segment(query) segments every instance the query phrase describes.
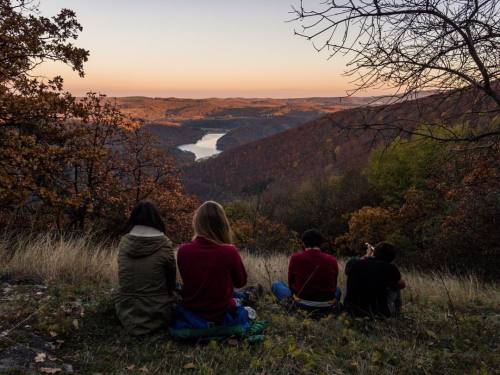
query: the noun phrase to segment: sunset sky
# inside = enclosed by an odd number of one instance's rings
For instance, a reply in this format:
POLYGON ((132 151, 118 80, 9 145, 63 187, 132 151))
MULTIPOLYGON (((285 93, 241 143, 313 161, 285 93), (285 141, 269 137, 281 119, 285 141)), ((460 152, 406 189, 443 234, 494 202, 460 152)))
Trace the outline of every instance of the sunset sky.
POLYGON ((86 66, 86 78, 82 79, 66 67, 56 64, 45 64, 40 71, 47 76, 61 74, 65 78, 66 88, 78 96, 90 90, 101 92, 113 96, 125 96, 138 95, 164 97, 170 96, 199 98, 210 97, 295 97, 344 95, 347 88, 352 87, 342 73, 345 69, 345 61, 338 57, 328 61, 328 55, 317 53, 308 41, 294 35, 294 27, 300 27, 299 23, 289 23, 291 4, 298 4, 297 0, 121 0, 41 0, 40 8, 43 15, 51 16, 64 7, 73 9, 84 29, 76 44, 90 50, 90 59, 86 66))

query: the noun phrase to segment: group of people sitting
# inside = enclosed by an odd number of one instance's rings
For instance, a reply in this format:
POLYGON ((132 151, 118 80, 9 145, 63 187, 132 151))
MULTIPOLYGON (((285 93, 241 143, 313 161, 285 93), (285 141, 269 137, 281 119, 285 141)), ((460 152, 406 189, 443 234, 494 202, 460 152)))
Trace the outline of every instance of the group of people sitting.
MULTIPOLYGON (((230 225, 222 205, 212 201, 205 202, 196 210, 193 220, 194 237, 191 242, 183 244, 178 248, 176 261, 174 246, 165 234, 165 224, 153 203, 144 201, 139 203, 130 214, 127 232, 120 241, 118 258, 119 286, 114 302, 118 318, 130 334, 137 335, 147 334, 170 326, 187 328, 240 325, 248 325, 253 310, 244 306, 247 293, 241 291, 247 284, 247 272, 237 249, 233 244, 230 225), (177 269, 179 270, 181 282, 177 279, 177 269)), ((342 293, 337 284, 339 270, 336 258, 321 250, 324 240, 317 230, 308 230, 302 236, 304 249, 292 255, 289 265, 288 285, 283 282, 274 282, 271 289, 279 301, 290 308, 298 308, 324 313, 340 311, 342 293)), ((356 315, 375 315, 392 316, 397 314, 401 305, 400 290, 405 286, 397 267, 391 263, 395 257, 395 249, 390 243, 381 243, 374 247, 369 246, 365 257, 350 260, 346 265, 347 285, 344 306, 347 312, 356 315)))
POLYGON ((345 266, 346 282, 346 293, 343 305, 341 303, 342 292, 337 283, 339 272, 338 264, 335 257, 322 250, 325 241, 320 233, 316 230, 308 230, 302 236, 303 250, 295 253, 291 256, 288 273, 288 285, 281 281, 273 282, 272 291, 279 301, 289 306, 322 313, 337 312, 343 309, 354 316, 382 316, 389 317, 399 315, 401 308, 401 295, 400 290, 404 288, 405 284, 397 267, 392 263, 396 256, 396 248, 388 242, 382 242, 374 246, 366 243, 367 249, 366 254, 362 257, 350 259, 345 266))

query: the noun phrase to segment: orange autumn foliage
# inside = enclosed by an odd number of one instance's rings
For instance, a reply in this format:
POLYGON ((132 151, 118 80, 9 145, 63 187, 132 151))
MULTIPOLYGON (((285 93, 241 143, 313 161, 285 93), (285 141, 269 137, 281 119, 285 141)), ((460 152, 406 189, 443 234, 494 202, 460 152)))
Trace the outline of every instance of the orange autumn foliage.
POLYGON ((47 81, 32 76, 31 71, 40 63, 46 60, 64 62, 83 76, 83 66, 89 53, 73 44, 81 29, 73 11, 64 10, 52 18, 41 17, 32 2, 0 0, 0 30, 2 48, 0 58, 0 227, 42 231, 54 229, 93 230, 114 233, 120 232, 129 212, 138 200, 149 199, 158 205, 166 219, 168 234, 176 241, 188 239, 190 231, 190 216, 197 203, 195 199, 186 195, 180 181, 179 174, 172 157, 160 151, 154 138, 138 123, 128 119, 101 96, 91 93, 79 101, 63 90, 63 81, 59 76, 47 81))

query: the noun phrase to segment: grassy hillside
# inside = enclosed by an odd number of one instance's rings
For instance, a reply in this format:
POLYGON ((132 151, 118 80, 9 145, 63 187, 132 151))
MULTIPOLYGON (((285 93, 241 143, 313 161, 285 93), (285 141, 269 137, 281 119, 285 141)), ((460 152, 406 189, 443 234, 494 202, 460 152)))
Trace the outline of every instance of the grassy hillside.
MULTIPOLYGON (((450 275, 424 274, 408 271, 403 273, 408 285, 404 293, 404 315, 401 319, 384 321, 353 320, 345 316, 315 320, 305 315, 285 313, 268 293, 270 281, 285 278, 287 259, 284 255, 265 258, 244 254, 244 261, 250 275, 250 283, 261 283, 267 291, 257 308, 260 318, 271 322, 263 343, 253 345, 232 339, 221 343, 182 344, 171 341, 165 333, 139 339, 126 337, 113 313, 112 292, 116 285, 116 246, 97 246, 88 238, 58 239, 47 237, 14 242, 4 239, 0 244, 2 279, 0 291, 0 373, 37 373, 127 374, 184 373, 215 374, 285 374, 300 373, 333 374, 495 374, 498 369, 500 354, 500 288, 495 285, 484 285, 474 278, 457 278, 450 275)), ((340 281, 342 287, 345 281, 342 273, 340 281)))

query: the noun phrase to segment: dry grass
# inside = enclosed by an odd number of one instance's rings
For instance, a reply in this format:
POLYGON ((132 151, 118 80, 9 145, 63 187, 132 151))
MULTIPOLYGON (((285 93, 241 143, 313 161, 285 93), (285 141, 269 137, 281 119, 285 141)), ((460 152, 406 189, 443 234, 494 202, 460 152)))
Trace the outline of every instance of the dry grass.
MULTIPOLYGON (((405 292, 406 296, 414 300, 429 302, 441 302, 448 303, 449 300, 458 305, 470 303, 481 302, 487 304, 493 304, 500 299, 500 287, 496 285, 482 283, 478 278, 472 275, 468 277, 458 277, 450 274, 430 273, 425 273, 407 270, 403 270, 402 273, 407 285, 405 292)), ((243 258, 249 274, 250 279, 250 283, 259 283, 269 290, 271 280, 287 280, 287 276, 288 258, 283 255, 276 255, 268 258, 264 257, 255 256, 248 254, 243 254, 243 258)), ((345 260, 339 260, 339 266, 340 272, 338 281, 341 288, 345 291, 345 275, 343 271, 345 267, 345 260)))
MULTIPOLYGON (((87 282, 109 283, 113 285, 117 283, 116 245, 97 245, 92 237, 86 237, 60 238, 48 235, 40 237, 29 237, 23 240, 12 241, 5 237, 0 240, 0 266, 6 273, 22 276, 36 276, 47 282, 54 281, 61 281, 77 285, 87 282)), ((500 300, 500 289, 497 285, 483 284, 475 276, 465 277, 457 277, 452 275, 433 273, 425 274, 413 271, 403 271, 403 276, 408 286, 405 292, 407 298, 411 300, 448 303, 450 299, 455 304, 477 303, 492 304, 500 300)), ((259 283, 269 290, 272 280, 286 280, 288 260, 285 255, 276 255, 267 257, 242 253, 243 259, 249 274, 249 284, 259 283)), ((344 290, 345 286, 345 279, 343 271, 345 262, 340 260, 339 284, 344 290)))
POLYGON ((47 282, 54 280, 59 280, 70 283, 78 284, 91 281, 101 281, 115 283, 117 275, 116 252, 116 247, 96 244, 91 237, 69 237, 63 238, 51 235, 26 237, 14 241, 6 236, 0 240, 0 261, 6 272, 17 276, 38 277, 47 282))
MULTIPOLYGON (((39 277, 48 284, 48 288, 12 283, 0 284, 0 331, 8 332, 9 337, 0 337, 0 354, 13 345, 31 347, 35 334, 55 343, 65 343, 57 350, 56 367, 65 362, 73 365, 77 374, 177 374, 181 373, 218 374, 378 374, 497 374, 499 345, 498 339, 500 287, 483 284, 473 277, 461 278, 450 275, 423 274, 412 271, 402 271, 409 287, 404 292, 404 313, 400 320, 374 321, 351 319, 345 316, 315 320, 299 313, 288 314, 268 295, 258 301, 256 308, 260 319, 270 322, 262 345, 250 345, 245 341, 211 342, 207 345, 192 345, 178 344, 160 335, 136 340, 128 336, 115 317, 111 289, 117 282, 116 244, 100 245, 95 239, 77 237, 63 239, 53 236, 15 240, 0 237, 0 275, 6 272, 16 276, 39 277)), ((286 280, 288 258, 282 255, 267 257, 242 253, 252 283, 261 283, 267 290, 274 279, 286 280)), ((346 262, 340 261, 340 285, 345 288, 344 267, 346 262)), ((29 360, 34 361, 35 356, 30 354, 29 360)))

